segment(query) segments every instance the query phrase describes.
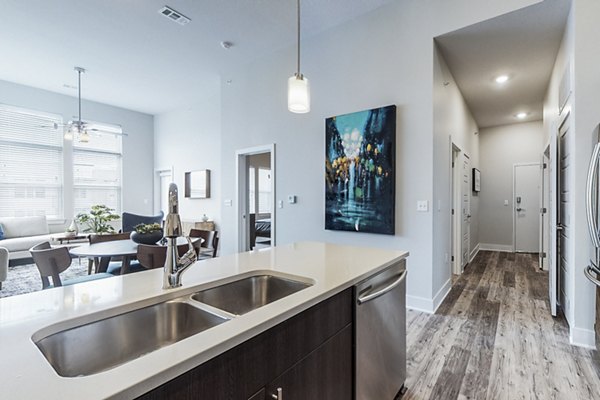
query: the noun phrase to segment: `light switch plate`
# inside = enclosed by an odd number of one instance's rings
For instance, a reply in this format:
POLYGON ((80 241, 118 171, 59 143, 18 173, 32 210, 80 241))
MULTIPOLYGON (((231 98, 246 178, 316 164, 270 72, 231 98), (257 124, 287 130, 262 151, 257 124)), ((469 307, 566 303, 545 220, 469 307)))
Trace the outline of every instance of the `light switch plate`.
POLYGON ((281 208, 279 209, 283 208, 283 202, 284 201, 280 200, 276 203, 278 203, 278 208, 281 208))
POLYGON ((427 212, 428 210, 428 200, 420 200, 418 201, 417 202, 417 211, 422 212, 427 212))
POLYGON ((294 195, 288 195, 288 203, 291 204, 295 204, 297 200, 296 196, 294 195))
POLYGON ((508 206, 509 204, 508 200, 504 200, 504 206, 508 206))
POLYGON ((228 199, 224 200, 224 205, 228 207, 231 207, 232 205, 232 201, 231 199, 228 199))

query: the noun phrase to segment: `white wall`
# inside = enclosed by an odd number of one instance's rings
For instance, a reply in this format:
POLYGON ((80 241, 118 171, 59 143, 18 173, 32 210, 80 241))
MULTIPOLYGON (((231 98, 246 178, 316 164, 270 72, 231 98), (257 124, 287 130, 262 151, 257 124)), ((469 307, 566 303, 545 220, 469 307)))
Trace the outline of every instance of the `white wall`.
MULTIPOLYGON (((122 191, 122 210, 131 212, 151 215, 153 206, 153 156, 154 152, 153 139, 153 116, 100 103, 82 100, 82 115, 84 119, 107 123, 119 124, 128 135, 123 138, 123 168, 122 191)), ((0 103, 32 109, 62 115, 65 122, 73 119, 77 112, 77 98, 48 91, 4 81, 0 81, 0 103)), ((65 198, 65 217, 69 224, 73 213, 72 203, 68 194, 65 198)))
MULTIPOLYGON (((434 250, 433 269, 434 287, 441 288, 442 292, 436 293, 438 302, 450 285, 451 271, 450 255, 452 254, 451 247, 451 219, 452 195, 451 162, 452 142, 462 150, 460 151, 470 157, 471 168, 480 168, 480 159, 478 127, 441 53, 436 46, 434 50, 433 113, 434 147, 433 205, 432 203, 434 234, 433 246, 434 250)), ((471 199, 470 252, 476 251, 479 241, 479 196, 469 189, 471 199)))
POLYGON ((594 142, 593 131, 600 121, 600 75, 598 67, 600 63, 600 49, 596 41, 600 34, 600 28, 596 16, 600 15, 600 2, 593 0, 573 0, 574 18, 574 69, 573 73, 574 81, 574 128, 572 138, 574 146, 573 170, 574 178, 572 220, 574 237, 572 241, 574 274, 573 279, 574 290, 573 321, 571 332, 571 342, 594 345, 595 297, 595 286, 584 277, 583 268, 588 265, 591 251, 591 244, 587 228, 585 209, 585 192, 587 169, 594 142))
POLYGON ((571 171, 571 207, 567 210, 572 228, 572 238, 568 241, 566 254, 568 265, 572 266, 565 276, 565 294, 569 301, 565 306, 564 312, 569 323, 571 343, 594 347, 595 293, 595 286, 584 277, 583 268, 588 264, 591 251, 591 244, 587 230, 584 199, 587 169, 594 141, 592 132, 600 121, 600 100, 598 96, 600 89, 600 75, 598 69, 600 54, 595 38, 600 36, 600 27, 593 16, 600 14, 600 3, 593 0, 573 0, 570 14, 544 102, 544 134, 546 142, 551 137, 551 133, 557 131, 562 120, 569 114, 570 126, 570 141, 574 154, 571 171), (559 117, 558 93, 561 80, 566 68, 570 68, 571 95, 563 112, 559 117))
POLYGON ((180 193, 180 214, 183 221, 199 221, 204 213, 217 224, 219 230, 220 210, 220 198, 222 181, 221 166, 221 142, 220 135, 221 131, 220 96, 216 95, 202 102, 196 103, 185 109, 160 114, 155 117, 154 168, 157 170, 174 168, 174 181, 178 186, 180 193), (211 173, 211 197, 207 199, 191 199, 183 197, 184 179, 184 173, 189 171, 209 169, 211 173))
POLYGON ((434 309, 433 296, 442 289, 444 278, 436 277, 440 270, 447 270, 443 262, 445 247, 433 245, 434 237, 447 237, 449 228, 440 222, 434 225, 432 212, 420 213, 416 211, 416 200, 428 200, 431 205, 441 200, 441 209, 448 209, 447 190, 449 179, 446 163, 434 164, 433 109, 433 67, 434 52, 433 37, 538 2, 531 0, 489 1, 475 2, 471 0, 397 1, 350 22, 303 41, 303 73, 311 80, 312 110, 308 115, 296 115, 288 112, 286 106, 286 81, 295 69, 295 48, 284 49, 247 65, 234 66, 222 76, 222 199, 233 199, 233 207, 222 207, 222 253, 234 252, 236 233, 236 205, 235 150, 276 142, 276 182, 278 199, 284 199, 289 194, 298 195, 298 203, 277 210, 277 244, 308 239, 409 250, 408 301, 411 306, 430 311, 434 309), (391 236, 324 230, 324 119, 330 116, 382 106, 397 104, 397 131, 396 234, 391 236), (436 185, 443 184, 442 193, 434 199, 434 176, 436 185))
POLYGON ((480 129, 481 182, 480 203, 480 225, 479 234, 482 248, 500 248, 513 249, 513 212, 514 208, 513 187, 513 165, 519 163, 539 163, 544 146, 543 121, 535 121, 480 129), (504 200, 508 200, 508 205, 504 205, 504 200))

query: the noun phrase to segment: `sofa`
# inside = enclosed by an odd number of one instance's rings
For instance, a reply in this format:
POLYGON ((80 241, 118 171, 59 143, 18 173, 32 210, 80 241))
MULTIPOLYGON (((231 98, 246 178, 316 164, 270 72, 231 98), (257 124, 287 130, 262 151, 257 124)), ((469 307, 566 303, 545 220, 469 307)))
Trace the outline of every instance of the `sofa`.
POLYGON ((34 216, 30 217, 8 217, 0 218, 0 229, 3 233, 0 243, 0 247, 6 248, 9 253, 9 259, 10 265, 22 264, 31 262, 31 255, 28 249, 39 243, 46 241, 51 241, 51 236, 48 225, 47 220, 45 216, 34 216))

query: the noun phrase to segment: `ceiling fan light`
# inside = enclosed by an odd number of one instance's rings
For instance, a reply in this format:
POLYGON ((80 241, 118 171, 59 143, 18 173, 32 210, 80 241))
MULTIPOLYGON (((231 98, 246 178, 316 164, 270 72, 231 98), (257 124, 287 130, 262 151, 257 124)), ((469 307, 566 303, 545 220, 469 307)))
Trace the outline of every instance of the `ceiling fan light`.
POLYGON ((88 130, 83 130, 80 134, 78 139, 80 143, 88 143, 90 139, 90 137, 87 131, 88 130))
POLYGON ((288 111, 295 113, 308 113, 310 110, 310 91, 308 79, 300 74, 296 74, 288 79, 288 111))
POLYGON ((73 139, 73 134, 70 128, 64 131, 64 136, 63 134, 64 139, 68 141, 72 141, 73 139))

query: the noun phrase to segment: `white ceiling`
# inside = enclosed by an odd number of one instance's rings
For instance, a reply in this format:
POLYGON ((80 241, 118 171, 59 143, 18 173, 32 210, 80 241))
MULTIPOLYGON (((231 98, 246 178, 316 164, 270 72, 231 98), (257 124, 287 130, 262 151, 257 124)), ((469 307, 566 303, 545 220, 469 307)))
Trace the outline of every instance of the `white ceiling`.
POLYGON ((570 0, 545 0, 538 4, 446 34, 436 39, 451 71, 472 113, 480 128, 522 122, 513 115, 522 111, 529 113, 525 121, 542 119, 543 101, 560 44, 570 6, 570 0), (495 77, 502 74, 510 75, 510 80, 503 85, 499 85, 494 81, 495 77))
MULTIPOLYGON (((189 105, 204 94, 216 91, 219 84, 219 73, 231 64, 243 64, 261 55, 295 43, 296 27, 296 0, 3 0, 0 16, 0 79, 76 96, 76 90, 63 85, 77 86, 73 66, 81 66, 89 70, 82 78, 82 98, 152 114, 156 114, 189 105), (177 25, 157 12, 166 4, 193 20, 186 26, 177 25), (229 50, 221 49, 220 41, 232 41, 235 45, 229 50)), ((349 20, 394 0, 302 0, 302 36, 308 37, 349 20)))

